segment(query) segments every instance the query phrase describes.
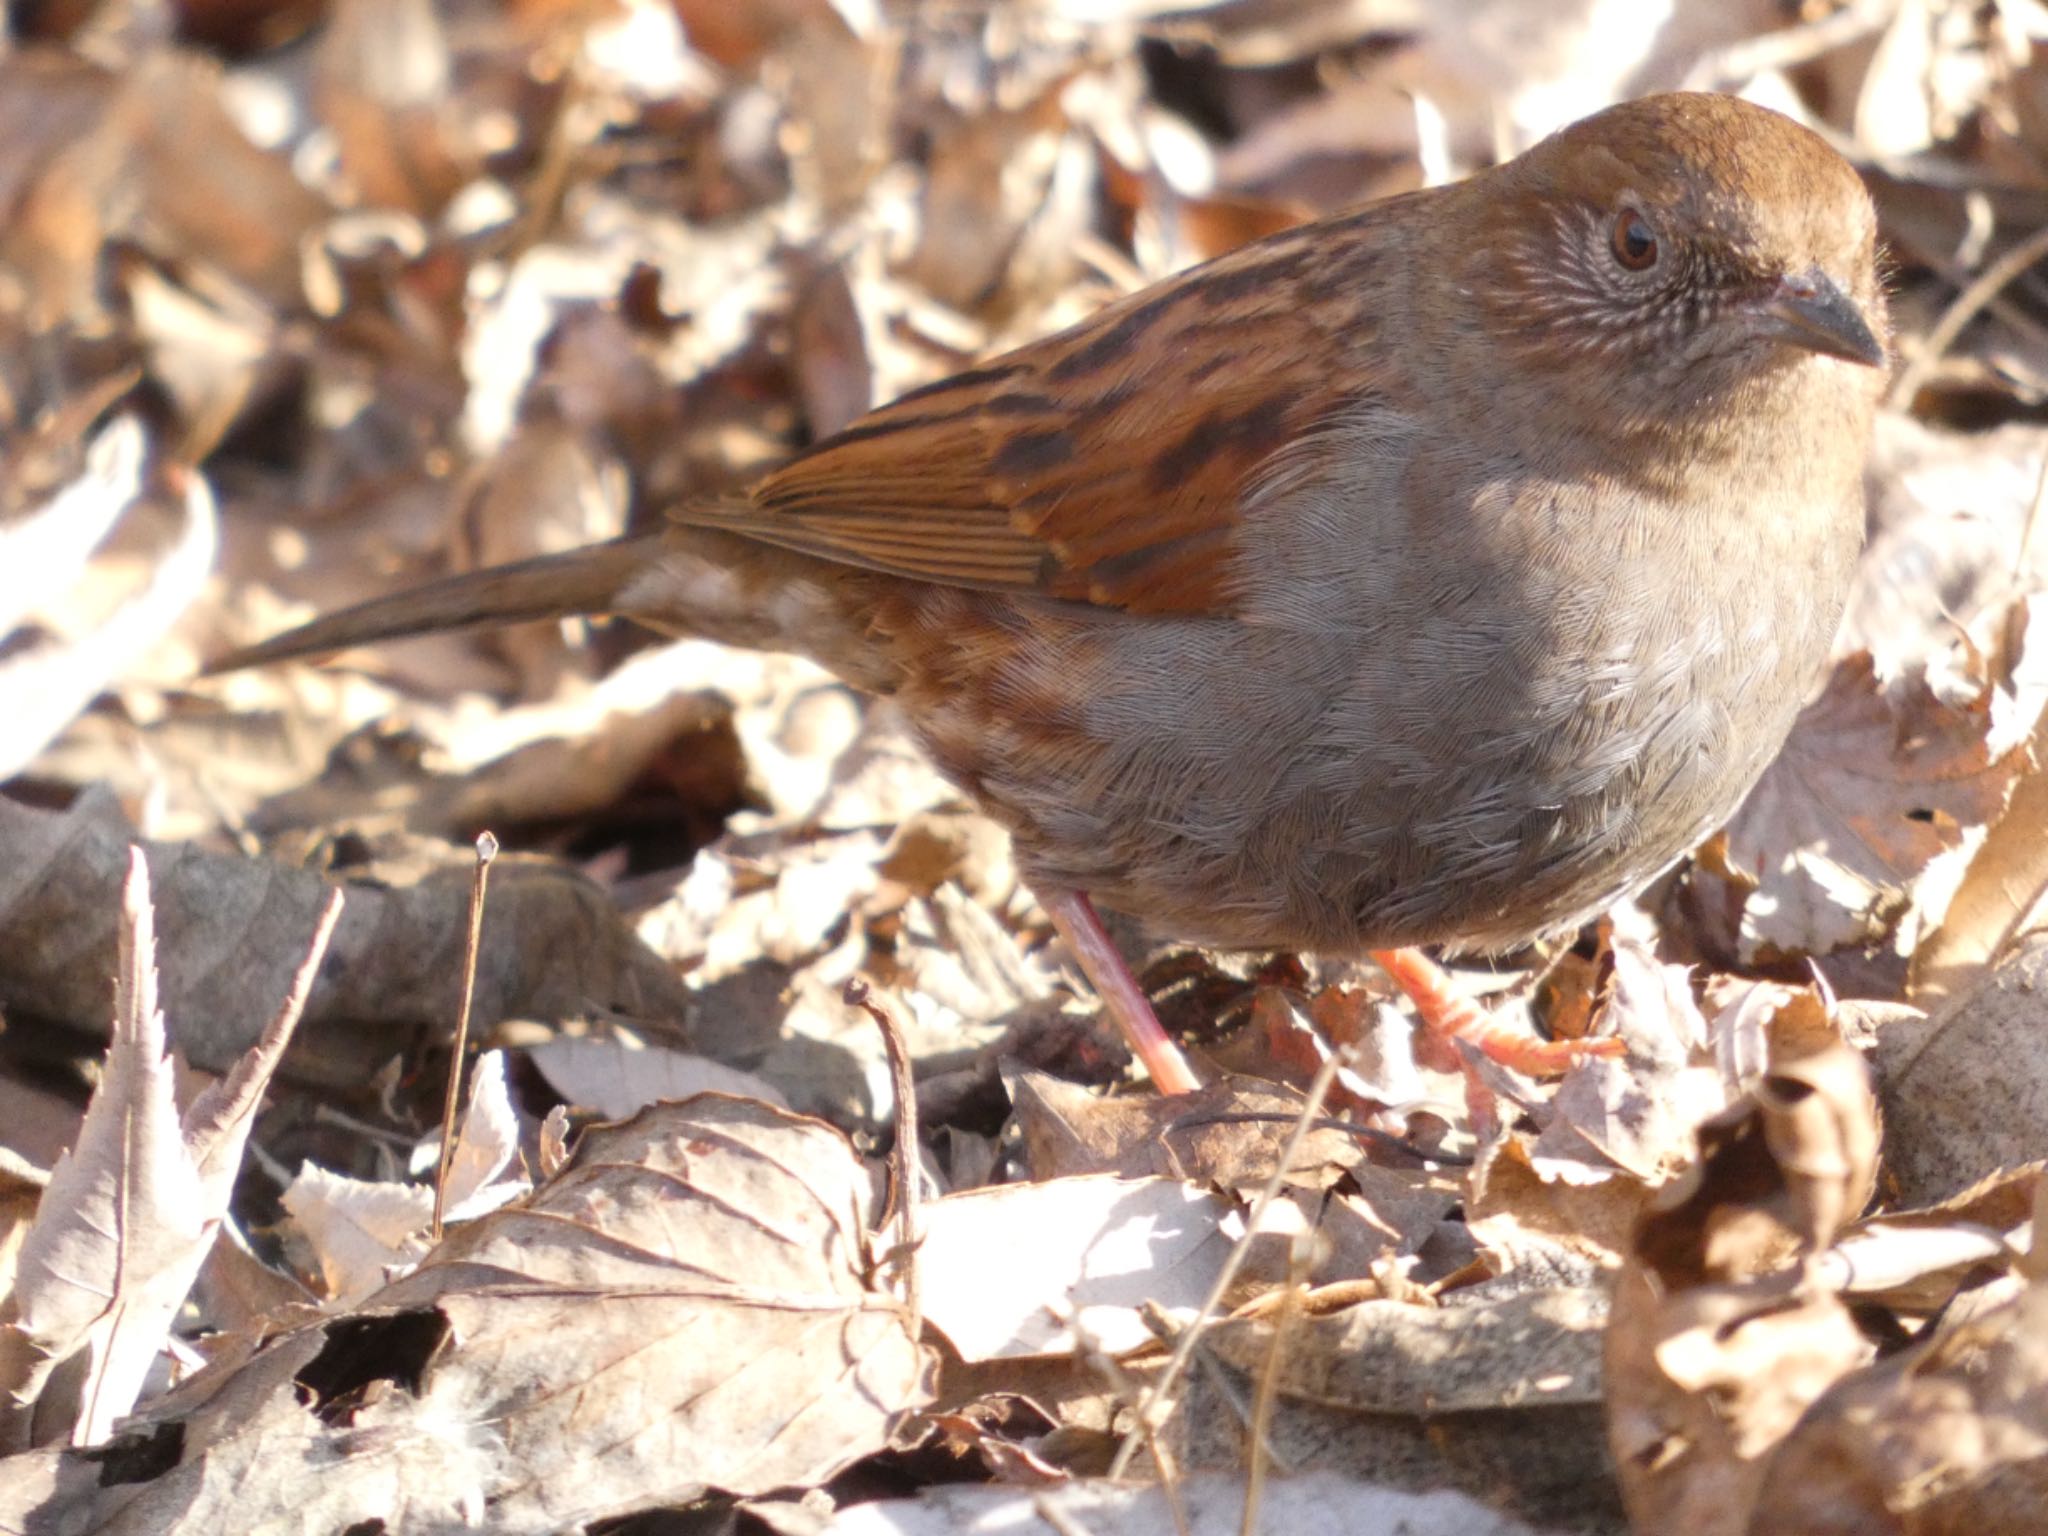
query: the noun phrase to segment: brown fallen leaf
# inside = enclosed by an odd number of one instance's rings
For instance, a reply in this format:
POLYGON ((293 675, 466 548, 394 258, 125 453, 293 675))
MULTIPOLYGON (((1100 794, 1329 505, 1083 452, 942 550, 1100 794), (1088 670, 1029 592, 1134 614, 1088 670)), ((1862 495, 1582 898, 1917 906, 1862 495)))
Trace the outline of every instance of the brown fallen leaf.
MULTIPOLYGON (((1709 912, 1730 905, 1713 893, 1729 886, 1740 923, 1728 939, 1742 962, 1757 963, 1885 943, 1895 936, 1915 899, 1915 884, 1941 856, 1960 849, 2000 815, 2027 760, 2025 738, 2032 721, 2015 721, 2009 700, 1981 662, 1974 668, 1972 695, 1956 703, 1939 695, 1919 669, 1886 682, 1866 651, 1841 660, 1823 692, 1800 716, 1789 741, 1730 822, 1714 868, 1697 868, 1692 878, 1708 888, 1703 905, 1709 912)), ((1944 907, 1952 883, 1938 894, 1944 907)))
POLYGON ((1752 1532, 1808 1536, 2031 1536, 2048 1504, 2048 1270, 2038 1246, 2042 1222, 2048 1218, 2048 1186, 2035 1184, 2034 1247, 2026 1263, 2031 1281, 2017 1299, 1975 1316, 1839 1384, 1811 1408, 1774 1459, 1760 1493, 1752 1532))
POLYGON ((1773 1452, 1809 1405, 1841 1377, 1866 1363, 1872 1351, 1837 1297, 1813 1282, 1815 1256, 1868 1199, 1875 1175, 1878 1122, 1865 1068, 1852 1049, 1838 1045, 1773 1065, 1749 1097, 1701 1127, 1699 1164, 1665 1189, 1639 1223, 1616 1292, 1606 1343, 1608 1437, 1634 1529, 1724 1536, 1745 1534, 1773 1452))
POLYGON ((746 1495, 816 1483, 885 1443, 893 1423, 929 1397, 930 1357, 908 1334, 902 1307, 872 1285, 876 1184, 842 1135, 825 1124, 743 1099, 708 1094, 587 1132, 567 1167, 525 1203, 459 1229, 417 1270, 352 1313, 274 1338, 244 1363, 205 1371, 137 1416, 103 1454, 17 1457, 0 1483, 0 1529, 60 1519, 81 1530, 125 1527, 167 1533, 363 1528, 438 1529, 485 1520, 498 1533, 549 1533, 695 1499, 712 1487, 746 1495), (116 1480, 100 1474, 110 1456, 126 1469, 116 1480))
MULTIPOLYGON (((317 872, 210 853, 189 844, 148 844, 164 950, 164 995, 182 1054, 201 1068, 223 1069, 261 1035, 263 998, 281 995, 298 947, 331 887, 317 872)), ((89 792, 59 815, 0 798, 0 943, 0 1001, 83 1030, 105 1030, 108 967, 115 945, 113 898, 132 831, 107 796, 89 792)), ((609 1008, 659 1024, 681 1019, 687 999, 673 971, 638 942, 597 885, 556 864, 507 856, 495 869, 478 980, 477 1017, 570 1018, 609 1008)), ((365 881, 347 885, 349 902, 309 1005, 295 1064, 331 1047, 342 1054, 375 1024, 446 1029, 455 1017, 471 873, 466 860, 450 855, 405 889, 365 881)))
MULTIPOLYGON (((1042 1181, 1082 1174, 1112 1173, 1127 1177, 1173 1177, 1247 1194, 1264 1184, 1302 1106, 1302 1095, 1284 1086, 1228 1076, 1189 1095, 1108 1098, 1041 1072, 1022 1072, 1010 1081, 1014 1112, 1032 1178, 1042 1181)), ((1365 1159, 1358 1142, 1339 1129, 1312 1130, 1288 1179, 1308 1188, 1325 1188, 1365 1159)))
POLYGON ((2037 724, 2028 748, 2035 766, 2020 778, 2002 815, 1991 825, 1946 910, 1941 926, 1915 949, 1908 966, 1908 995, 1922 1007, 1931 1007, 1970 986, 2029 933, 2041 927, 2041 898, 2048 889, 2048 770, 2048 718, 2037 724))

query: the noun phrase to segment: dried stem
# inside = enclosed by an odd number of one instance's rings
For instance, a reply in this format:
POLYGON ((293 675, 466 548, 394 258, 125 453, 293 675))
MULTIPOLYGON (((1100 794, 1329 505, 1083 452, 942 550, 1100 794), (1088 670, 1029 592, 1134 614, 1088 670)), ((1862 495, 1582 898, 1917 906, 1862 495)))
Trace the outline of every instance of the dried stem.
POLYGON ((1234 1247, 1220 1269, 1194 1322, 1182 1333, 1166 1368, 1136 1406, 1138 1424, 1126 1437, 1109 1471, 1110 1478, 1123 1477, 1155 1423, 1163 1421, 1162 1404, 1170 1411, 1170 1396, 1187 1368, 1201 1334, 1217 1312, 1244 1261, 1264 1219, 1320 1112, 1340 1064, 1340 1052, 1327 1055, 1309 1089, 1303 1107, 1268 1179, 1247 1213, 1245 1238, 1234 1247))
POLYGON ((891 1163, 890 1208, 899 1230, 893 1254, 913 1339, 921 1333, 921 1292, 915 1252, 918 1244, 917 1195, 919 1176, 919 1144, 916 1098, 907 1041, 900 1021, 862 977, 849 978, 842 992, 844 1002, 865 1012, 875 1022, 884 1042, 896 1105, 896 1137, 891 1163))
POLYGON ((479 955, 482 923, 489 869, 498 852, 498 842, 493 834, 486 830, 477 838, 477 860, 471 894, 461 994, 445 1097, 431 1236, 436 1244, 442 1237, 447 1182, 456 1139, 457 1114, 460 1101, 479 955))

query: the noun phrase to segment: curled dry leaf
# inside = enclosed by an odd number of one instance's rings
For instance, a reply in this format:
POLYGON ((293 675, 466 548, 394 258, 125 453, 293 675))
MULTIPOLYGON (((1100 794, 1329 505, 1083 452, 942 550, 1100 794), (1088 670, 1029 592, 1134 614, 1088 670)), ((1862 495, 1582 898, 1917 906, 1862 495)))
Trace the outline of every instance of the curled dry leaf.
POLYGON ((2039 1272, 2014 1301, 1938 1332, 1933 1338, 1839 1383, 1810 1409, 1772 1461, 1757 1500, 1753 1530, 1810 1533, 1814 1536, 2028 1536, 2039 1529, 2048 1500, 2048 1283, 2039 1272))
MULTIPOLYGON (((435 1207, 434 1191, 430 1184, 356 1179, 307 1163, 282 1193, 281 1202, 296 1224, 296 1234, 310 1250, 309 1267, 317 1270, 327 1297, 338 1307, 354 1307, 397 1275, 410 1270, 428 1250, 435 1207)), ((449 1222, 468 1221, 526 1194, 531 1186, 512 1166, 518 1154, 518 1119, 510 1099, 503 1052, 491 1051, 478 1058, 448 1171, 444 1215, 449 1222)))
POLYGON ((124 416, 99 433, 85 450, 79 474, 36 507, 8 519, 0 528, 0 631, 10 631, 50 596, 52 587, 73 577, 140 491, 145 441, 140 422, 124 416))
POLYGON ((1623 938, 1612 945, 1613 974, 1596 1016, 1599 1032, 1625 1041, 1626 1057, 1587 1060, 1565 1077, 1553 1102, 1554 1119, 1537 1140, 1534 1155, 1567 1154, 1574 1139, 1581 1139, 1641 1182, 1656 1183, 1680 1165, 1691 1152, 1693 1126, 1727 1102, 1718 1076, 1707 1058, 1707 1028, 1692 997, 1687 968, 1659 963, 1646 944, 1623 938))
POLYGON ((131 1469, 124 1480, 101 1478, 98 1464, 64 1456, 22 1461, 0 1499, 0 1528, 34 1515, 84 1529, 133 1528, 173 1534, 364 1527, 421 1531, 483 1520, 497 1533, 548 1533, 694 1499, 712 1487, 746 1495, 817 1483, 884 1444, 896 1418, 927 1400, 929 1363, 895 1298, 872 1288, 875 1183, 842 1135, 825 1124, 746 1100, 709 1094, 587 1132, 567 1166, 527 1202, 461 1228, 418 1269, 354 1313, 276 1338, 239 1368, 207 1370, 131 1422, 113 1451, 131 1469))
POLYGON ((1954 1300, 1962 1287, 1976 1285, 2003 1270, 2031 1247, 2033 1206, 2044 1185, 2045 1164, 2036 1163, 1994 1175, 1947 1201, 1913 1210, 1883 1212, 1860 1219, 1820 1258, 1819 1271, 1823 1284, 1909 1314, 1931 1317, 1954 1300))
POLYGON ((1868 1361, 1871 1350, 1838 1300, 1810 1282, 1815 1254, 1867 1200, 1875 1178, 1878 1121, 1865 1067, 1852 1049, 1838 1044, 1774 1065, 1749 1098, 1701 1128, 1699 1165, 1662 1192, 1639 1226, 1616 1292, 1606 1351, 1609 1438, 1634 1529, 1732 1536, 1746 1532, 1770 1455, 1803 1413, 1834 1381, 1868 1361))
POLYGON ((1908 974, 1909 996, 1923 1007, 1931 1007, 1975 983, 2025 935, 2041 927, 2041 901, 2048 888, 2048 770, 2048 714, 2036 724, 2029 748, 2035 768, 2020 779, 2003 814, 1994 822, 1969 865, 1937 931, 1927 937, 1912 953, 1908 974))

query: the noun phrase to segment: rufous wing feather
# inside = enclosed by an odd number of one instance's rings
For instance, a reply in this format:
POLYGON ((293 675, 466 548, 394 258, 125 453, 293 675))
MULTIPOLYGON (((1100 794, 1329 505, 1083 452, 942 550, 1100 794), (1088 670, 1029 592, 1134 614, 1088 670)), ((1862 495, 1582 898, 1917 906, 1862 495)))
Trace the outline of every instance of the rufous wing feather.
POLYGON ((676 510, 679 522, 722 528, 844 564, 945 584, 1027 592, 1151 613, 1227 612, 1237 589, 1233 574, 1249 494, 1276 453, 1316 428, 1330 411, 1329 379, 1356 375, 1373 320, 1324 303, 1331 284, 1369 294, 1385 250, 1383 204, 1342 222, 1270 237, 1106 309, 1079 326, 885 405, 765 478, 744 502, 676 510))

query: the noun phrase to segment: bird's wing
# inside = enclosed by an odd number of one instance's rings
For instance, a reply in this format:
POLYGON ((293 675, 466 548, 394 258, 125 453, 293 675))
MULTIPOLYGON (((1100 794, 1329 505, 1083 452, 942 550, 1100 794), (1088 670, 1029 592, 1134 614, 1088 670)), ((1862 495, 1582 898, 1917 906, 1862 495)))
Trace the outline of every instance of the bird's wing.
POLYGON ((1380 207, 1342 220, 1278 234, 1111 306, 1077 327, 895 400, 768 476, 745 502, 680 510, 681 521, 716 526, 843 563, 944 584, 1040 594, 1150 613, 1225 612, 1235 599, 1240 525, 1264 466, 1326 418, 1370 348, 1375 316, 1368 296, 1384 289, 1380 207))

